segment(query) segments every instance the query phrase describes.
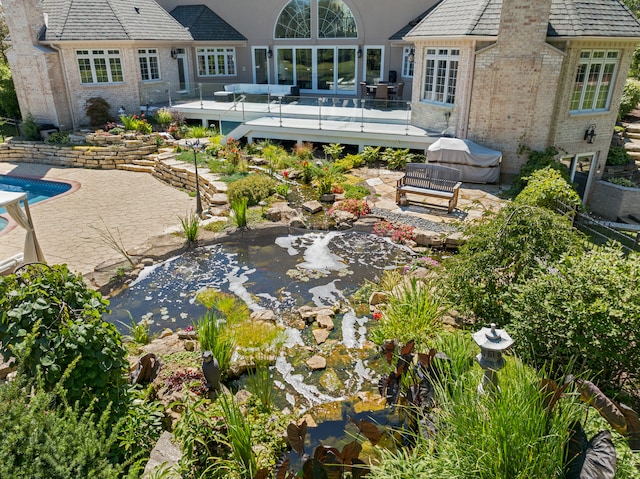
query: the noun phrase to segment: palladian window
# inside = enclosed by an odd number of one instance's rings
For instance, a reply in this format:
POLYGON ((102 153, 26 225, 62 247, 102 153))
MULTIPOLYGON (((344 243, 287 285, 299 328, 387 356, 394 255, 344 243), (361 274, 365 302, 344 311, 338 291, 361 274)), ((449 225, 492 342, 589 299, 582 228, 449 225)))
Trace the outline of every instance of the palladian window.
POLYGON ((282 10, 276 23, 274 35, 275 39, 309 39, 313 37, 323 39, 348 38, 358 38, 358 33, 355 18, 347 5, 341 0, 313 0, 317 7, 317 31, 312 33, 312 9, 311 0, 291 0, 282 10))
POLYGON ((275 31, 275 38, 311 38, 311 11, 310 0, 291 0, 284 8, 281 13, 276 24, 275 31))
POLYGON ((350 9, 346 6, 342 0, 318 0, 318 38, 357 38, 357 29, 355 20, 350 9))

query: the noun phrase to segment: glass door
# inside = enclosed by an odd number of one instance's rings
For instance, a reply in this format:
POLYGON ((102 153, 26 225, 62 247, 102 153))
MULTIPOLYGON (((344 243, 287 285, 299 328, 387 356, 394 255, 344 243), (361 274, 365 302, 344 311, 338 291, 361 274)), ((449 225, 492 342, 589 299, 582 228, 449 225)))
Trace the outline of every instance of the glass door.
POLYGON ((294 65, 294 55, 293 57, 294 50, 291 48, 278 48, 276 53, 277 61, 277 84, 282 85, 293 85, 294 65))
POLYGON ((382 48, 375 48, 367 47, 365 50, 365 74, 364 81, 368 84, 374 84, 376 80, 382 80, 383 76, 383 72, 382 67, 383 63, 382 58, 382 48))
POLYGON ((317 84, 316 89, 321 92, 326 93, 333 93, 335 90, 335 84, 336 80, 335 75, 335 48, 317 48, 317 59, 316 63, 317 69, 317 84))
POLYGON ((185 49, 179 48, 181 49, 177 49, 177 54, 176 59, 177 63, 178 73, 179 86, 178 91, 185 92, 189 92, 189 77, 187 63, 187 59, 185 49))
POLYGON ((313 87, 313 52, 311 48, 297 48, 296 51, 295 76, 295 84, 298 85, 301 90, 311 90, 313 87))
POLYGON ((336 93, 355 94, 356 90, 356 75, 357 53, 356 49, 352 47, 347 48, 338 48, 337 63, 337 84, 336 93))
POLYGON ((571 181, 577 183, 577 191, 581 199, 585 201, 590 189, 594 174, 595 154, 591 153, 576 156, 571 172, 571 181))
POLYGON ((254 47, 253 52, 253 79, 254 83, 259 84, 265 84, 269 83, 269 72, 268 51, 266 47, 254 47))

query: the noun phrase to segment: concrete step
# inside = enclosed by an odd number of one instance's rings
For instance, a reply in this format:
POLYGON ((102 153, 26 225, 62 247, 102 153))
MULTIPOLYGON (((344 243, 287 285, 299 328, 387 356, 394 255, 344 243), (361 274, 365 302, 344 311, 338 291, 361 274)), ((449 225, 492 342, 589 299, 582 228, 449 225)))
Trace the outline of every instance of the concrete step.
POLYGON ((153 173, 154 169, 152 166, 144 166, 130 163, 128 164, 123 164, 117 165, 117 169, 129 171, 149 173, 153 173))

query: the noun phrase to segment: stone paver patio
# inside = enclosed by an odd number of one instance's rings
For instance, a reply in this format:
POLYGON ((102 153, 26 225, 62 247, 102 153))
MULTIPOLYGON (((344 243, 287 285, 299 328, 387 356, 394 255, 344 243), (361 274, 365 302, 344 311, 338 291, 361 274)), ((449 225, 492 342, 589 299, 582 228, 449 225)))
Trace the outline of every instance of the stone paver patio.
MULTIPOLYGON (((69 194, 30 206, 37 236, 48 263, 66 263, 71 270, 84 274, 94 271, 95 267, 103 263, 125 259, 101 238, 100 232, 111 231, 116 238, 122 238, 122 243, 129 250, 142 246, 148 238, 162 234, 167 230, 179 228, 180 219, 195 209, 195 200, 186 193, 164 184, 149 174, 118 170, 98 170, 54 167, 42 164, 8 163, 0 162, 0 173, 72 181, 80 184, 80 188, 69 194)), ((0 231, 0 258, 8 257, 23 251, 25 231, 17 227, 8 232, 0 231)))

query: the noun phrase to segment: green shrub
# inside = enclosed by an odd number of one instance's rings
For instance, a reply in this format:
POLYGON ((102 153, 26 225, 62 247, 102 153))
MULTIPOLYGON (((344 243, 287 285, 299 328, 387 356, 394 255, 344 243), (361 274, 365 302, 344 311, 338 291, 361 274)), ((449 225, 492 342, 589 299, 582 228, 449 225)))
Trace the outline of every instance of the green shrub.
POLYGON ((198 320, 195 326, 202 351, 211 351, 213 355, 219 363, 222 376, 225 377, 228 370, 231 364, 231 360, 235 345, 234 342, 226 330, 228 324, 213 310, 209 310, 203 317, 198 320))
POLYGON ((559 202, 572 207, 581 207, 582 202, 578 194, 575 190, 565 179, 558 170, 548 167, 532 172, 530 177, 524 178, 527 182, 527 186, 521 191, 515 199, 515 203, 533 206, 543 207, 555 211, 559 202))
POLYGON ((640 253, 631 253, 626 257, 619 248, 609 246, 597 246, 584 254, 568 255, 561 261, 555 263, 552 269, 539 271, 527 281, 516 286, 504 305, 512 319, 510 331, 516 341, 515 345, 521 356, 535 364, 551 363, 560 370, 571 362, 575 360, 581 371, 589 371, 601 386, 618 387, 629 372, 640 370, 640 350, 637 346, 640 338, 640 253))
POLYGON ((548 167, 558 170, 564 179, 569 183, 569 171, 561 162, 556 159, 559 152, 556 147, 549 147, 542 151, 532 150, 522 144, 519 148, 519 154, 526 154, 528 158, 527 162, 522 166, 519 174, 516 178, 509 192, 513 197, 517 196, 527 184, 527 179, 536 171, 548 167))
POLYGON ((632 161, 626 148, 622 147, 615 147, 611 146, 609 150, 606 165, 611 166, 621 166, 626 165, 632 161))
POLYGON ((370 165, 374 163, 379 159, 380 155, 380 146, 375 147, 369 146, 365 146, 361 154, 365 164, 370 165))
POLYGON ((411 278, 408 282, 402 283, 391 292, 387 305, 382 312, 382 316, 378 321, 374 338, 385 340, 395 340, 402 345, 414 339, 418 348, 426 346, 430 339, 435 337, 442 328, 442 323, 440 319, 444 312, 443 305, 439 299, 427 285, 415 278, 411 278))
POLYGON ((68 132, 55 132, 46 137, 45 143, 52 144, 66 145, 70 144, 70 137, 68 132))
POLYGON ((233 212, 234 221, 237 227, 242 228, 247 226, 247 197, 240 197, 231 202, 231 208, 233 212))
POLYGON ((0 277, 0 341, 2 345, 0 351, 5 358, 17 356, 20 369, 34 381, 40 374, 44 388, 51 389, 64 379, 63 387, 68 391, 68 399, 73 405, 77 400, 81 407, 87 407, 96 398, 99 408, 104 408, 111 402, 118 408, 124 396, 125 375, 127 371, 126 350, 122 347, 121 336, 113 324, 103 321, 102 316, 107 310, 108 303, 99 293, 88 288, 81 277, 70 272, 65 265, 48 266, 35 264, 24 268, 20 274, 0 277), (79 357, 68 377, 63 378, 63 372, 79 357))
POLYGON ((230 203, 232 203, 240 198, 247 197, 247 206, 255 206, 261 201, 265 200, 275 192, 276 181, 267 176, 258 174, 253 174, 230 184, 227 192, 230 203))
POLYGON ((99 97, 92 97, 87 100, 85 104, 85 113, 90 122, 90 126, 96 127, 100 127, 113 119, 111 112, 111 106, 106 99, 99 97))
POLYGON ((144 117, 139 117, 136 115, 122 115, 120 118, 124 126, 125 130, 130 131, 135 131, 142 134, 150 134, 152 131, 152 126, 147 121, 144 117))
POLYGON ((463 313, 472 314, 482 319, 504 325, 509 319, 502 307, 506 295, 514 284, 526 282, 566 254, 577 254, 583 251, 583 236, 573 228, 569 219, 544 208, 524 205, 510 204, 494 215, 487 216, 463 231, 468 240, 461 246, 457 255, 444 259, 442 263, 445 267, 444 280, 441 284, 443 295, 448 295, 454 308, 463 313))
POLYGON ((370 195, 371 191, 367 188, 363 186, 346 184, 344 187, 344 191, 345 199, 363 199, 370 195))
POLYGON ((625 84, 618 114, 618 119, 622 119, 632 111, 640 102, 640 81, 635 79, 627 78, 625 84))
POLYGON ((414 155, 408 151, 410 149, 403 149, 385 148, 381 156, 382 161, 386 162, 389 169, 396 170, 402 170, 406 168, 406 163, 414 161, 414 155))
POLYGON ((416 435, 416 446, 410 453, 402 449, 383 452, 381 463, 372 467, 370 477, 374 479, 452 478, 463 479, 506 479, 559 478, 565 461, 564 452, 569 438, 568 431, 571 424, 585 416, 585 408, 574 394, 567 394, 551 412, 546 406, 544 389, 540 387, 542 377, 515 358, 508 358, 505 368, 498 372, 501 393, 479 395, 477 389, 482 371, 477 367, 458 378, 447 378, 435 385, 435 396, 437 407, 428 419, 435 421, 437 432, 435 440, 426 439, 420 434, 416 435))
POLYGON ((172 114, 170 110, 166 108, 161 108, 154 111, 152 118, 155 123, 163 130, 165 130, 173 120, 172 114))
POLYGON ((326 144, 322 146, 324 153, 326 158, 330 158, 334 161, 339 159, 344 149, 344 146, 337 143, 331 144, 326 144))
POLYGON ((114 479, 121 478, 125 467, 116 463, 118 448, 115 432, 110 433, 108 429, 110 412, 108 408, 99 416, 93 408, 82 413, 63 402, 58 407, 60 400, 59 395, 37 389, 31 394, 25 394, 22 383, 18 380, 0 386, 0 414, 2 418, 0 425, 0 478, 43 478, 58 479, 79 478, 114 479))
POLYGON ((21 133, 23 137, 27 140, 34 141, 38 141, 42 139, 41 136, 38 123, 36 121, 34 116, 29 112, 26 116, 24 120, 21 125, 21 133))
POLYGON ((198 239, 200 224, 200 219, 197 213, 191 212, 185 217, 179 217, 181 224, 185 240, 188 246, 192 246, 196 244, 198 239))
POLYGON ((639 186, 631 180, 627 178, 619 177, 612 177, 614 178, 609 178, 607 181, 614 184, 621 186, 627 187, 636 188, 639 186))

